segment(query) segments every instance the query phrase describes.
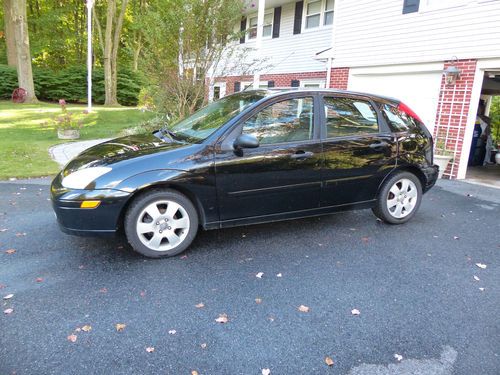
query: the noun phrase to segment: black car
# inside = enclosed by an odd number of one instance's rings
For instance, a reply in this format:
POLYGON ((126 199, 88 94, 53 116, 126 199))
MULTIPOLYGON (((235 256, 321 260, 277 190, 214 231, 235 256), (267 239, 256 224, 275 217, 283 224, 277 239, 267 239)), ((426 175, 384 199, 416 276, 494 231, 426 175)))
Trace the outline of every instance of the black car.
POLYGON ((186 119, 151 134, 131 136, 115 139, 88 149, 67 164, 51 185, 52 203, 63 232, 79 235, 113 234, 124 230, 129 242, 137 252, 150 257, 172 256, 181 253, 191 244, 199 228, 212 229, 320 215, 342 210, 371 208, 376 216, 388 223, 399 224, 409 221, 418 210, 423 194, 435 184, 439 168, 433 164, 433 143, 431 135, 416 114, 399 100, 353 92, 326 90, 256 90, 233 94, 210 104, 186 119))

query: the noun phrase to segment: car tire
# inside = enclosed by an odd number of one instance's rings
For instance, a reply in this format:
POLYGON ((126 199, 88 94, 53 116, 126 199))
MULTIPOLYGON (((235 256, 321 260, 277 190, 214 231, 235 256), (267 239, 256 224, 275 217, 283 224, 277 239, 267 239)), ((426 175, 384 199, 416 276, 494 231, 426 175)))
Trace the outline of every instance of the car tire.
POLYGON ((375 207, 371 209, 375 215, 386 223, 393 224, 403 224, 410 220, 416 213, 421 203, 422 195, 422 184, 418 177, 412 173, 400 171, 394 174, 385 181, 379 191, 375 207))
POLYGON ((169 257, 177 255, 187 249, 196 236, 199 221, 197 212, 193 204, 186 196, 172 189, 156 189, 138 196, 127 209, 124 222, 125 233, 130 244, 135 251, 147 257, 154 258, 169 257))

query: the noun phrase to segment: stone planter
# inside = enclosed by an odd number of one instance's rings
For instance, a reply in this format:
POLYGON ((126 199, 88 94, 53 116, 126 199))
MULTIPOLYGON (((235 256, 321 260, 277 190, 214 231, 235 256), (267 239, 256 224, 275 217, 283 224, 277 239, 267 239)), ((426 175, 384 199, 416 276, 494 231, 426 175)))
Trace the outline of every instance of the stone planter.
POLYGON ((438 155, 434 155, 434 164, 439 166, 439 171, 438 178, 441 179, 448 165, 452 158, 451 156, 438 155))
POLYGON ((78 129, 65 129, 63 130, 58 130, 58 138, 61 139, 69 140, 78 139, 80 138, 80 133, 78 129))
POLYGON ((500 149, 495 155, 495 161, 497 165, 500 165, 500 149))

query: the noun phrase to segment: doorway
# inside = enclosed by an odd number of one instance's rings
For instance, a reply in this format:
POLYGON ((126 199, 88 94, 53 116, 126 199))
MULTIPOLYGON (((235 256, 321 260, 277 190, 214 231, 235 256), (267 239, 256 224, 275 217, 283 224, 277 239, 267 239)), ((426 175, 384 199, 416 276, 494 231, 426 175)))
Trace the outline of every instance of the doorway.
POLYGON ((500 188, 500 70, 485 71, 484 75, 478 107, 476 119, 474 126, 468 161, 467 166, 466 179, 469 182, 481 184, 500 188))

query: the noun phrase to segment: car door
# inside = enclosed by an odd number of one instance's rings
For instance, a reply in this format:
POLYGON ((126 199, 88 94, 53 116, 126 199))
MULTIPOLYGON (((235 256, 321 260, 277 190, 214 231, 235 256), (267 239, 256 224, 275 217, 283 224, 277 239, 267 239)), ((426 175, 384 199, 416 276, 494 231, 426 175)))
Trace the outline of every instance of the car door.
POLYGON ((319 139, 318 104, 318 95, 293 93, 275 98, 255 109, 234 128, 223 142, 216 146, 215 155, 215 168, 220 217, 221 221, 234 220, 318 208, 321 186, 322 144, 319 139), (232 147, 234 141, 240 134, 251 134, 259 140, 259 147, 236 150, 232 147))
POLYGON ((321 113, 324 166, 322 170, 323 182, 323 187, 321 195, 321 206, 324 207, 369 201, 375 198, 379 185, 387 175, 396 165, 397 143, 374 104, 369 98, 352 95, 338 95, 322 95, 322 109, 321 113))

